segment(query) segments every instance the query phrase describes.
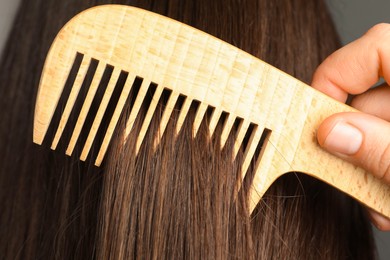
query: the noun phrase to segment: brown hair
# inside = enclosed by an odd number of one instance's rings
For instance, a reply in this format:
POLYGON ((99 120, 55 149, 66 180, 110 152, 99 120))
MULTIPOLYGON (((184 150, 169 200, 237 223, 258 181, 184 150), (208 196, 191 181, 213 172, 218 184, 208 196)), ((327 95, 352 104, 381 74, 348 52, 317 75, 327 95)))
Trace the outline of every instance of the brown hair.
POLYGON ((103 167, 95 168, 91 162, 81 163, 76 156, 69 158, 64 155, 64 143, 55 151, 32 144, 32 120, 36 89, 46 53, 55 35, 65 22, 78 12, 96 4, 113 3, 131 4, 170 16, 221 38, 303 80, 308 83, 316 66, 332 51, 338 47, 338 39, 323 1, 313 0, 255 0, 241 1, 235 0, 91 1, 24 0, 20 8, 1 63, 0 110, 0 201, 0 258, 5 259, 110 259, 155 258, 178 259, 182 258, 213 259, 373 259, 375 255, 370 225, 362 209, 355 201, 322 183, 298 173, 290 173, 279 179, 267 192, 251 216, 247 209, 247 191, 251 181, 249 173, 238 196, 233 195, 239 176, 242 155, 231 161, 233 130, 224 150, 220 151, 218 138, 223 121, 219 123, 215 135, 209 137, 207 129, 208 116, 203 120, 198 136, 193 140, 191 132, 195 107, 190 111, 182 130, 176 138, 173 131, 177 117, 177 110, 174 114, 156 151, 151 150, 164 106, 164 98, 160 101, 159 112, 155 114, 139 155, 134 157, 134 139, 146 108, 142 109, 128 142, 123 146, 119 139, 131 106, 129 102, 103 167))

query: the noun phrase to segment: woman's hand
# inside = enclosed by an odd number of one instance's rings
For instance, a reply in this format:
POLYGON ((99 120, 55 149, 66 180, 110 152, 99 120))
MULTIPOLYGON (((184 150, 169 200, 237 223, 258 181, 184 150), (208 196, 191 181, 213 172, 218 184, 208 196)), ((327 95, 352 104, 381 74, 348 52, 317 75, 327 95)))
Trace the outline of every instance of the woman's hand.
MULTIPOLYGON (((313 77, 312 86, 319 90, 340 101, 345 102, 349 93, 357 96, 353 98, 351 105, 364 113, 344 113, 336 114, 326 119, 319 128, 317 137, 320 145, 330 152, 367 170, 390 185, 390 88, 388 84, 390 80, 390 24, 379 24, 368 31, 364 36, 340 49, 327 58, 318 68, 313 77), (370 89, 381 77, 385 79, 386 83, 374 89, 370 89)), ((390 230, 390 220, 374 212, 370 211, 373 223, 381 230, 390 230)))

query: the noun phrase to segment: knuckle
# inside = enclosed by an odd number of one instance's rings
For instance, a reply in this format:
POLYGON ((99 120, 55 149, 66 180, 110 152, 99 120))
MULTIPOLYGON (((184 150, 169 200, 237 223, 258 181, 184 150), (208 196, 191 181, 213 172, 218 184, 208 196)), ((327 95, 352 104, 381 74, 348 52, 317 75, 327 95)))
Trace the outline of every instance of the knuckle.
POLYGON ((367 33, 373 35, 377 36, 378 37, 384 37, 386 38, 390 36, 390 24, 388 23, 380 23, 375 25, 370 29, 369 29, 367 33))

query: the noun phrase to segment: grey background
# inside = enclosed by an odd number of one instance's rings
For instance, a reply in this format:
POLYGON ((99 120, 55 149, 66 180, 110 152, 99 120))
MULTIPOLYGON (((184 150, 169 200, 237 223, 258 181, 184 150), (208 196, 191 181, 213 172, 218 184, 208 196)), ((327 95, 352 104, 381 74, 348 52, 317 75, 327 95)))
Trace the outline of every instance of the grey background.
MULTIPOLYGON (((390 0, 327 0, 329 6, 336 23, 337 28, 342 38, 343 43, 345 44, 357 38, 375 24, 381 22, 390 22, 390 0)), ((9 32, 12 21, 19 3, 19 0, 0 0, 0 50, 2 49, 6 36, 9 32)), ((379 251, 380 260, 386 260, 390 259, 390 232, 382 232, 376 231, 375 235, 379 251)))
POLYGON ((12 23, 12 20, 16 12, 17 7, 19 3, 19 0, 0 0, 0 50, 2 50, 6 36, 9 32, 10 28, 9 28, 12 23))

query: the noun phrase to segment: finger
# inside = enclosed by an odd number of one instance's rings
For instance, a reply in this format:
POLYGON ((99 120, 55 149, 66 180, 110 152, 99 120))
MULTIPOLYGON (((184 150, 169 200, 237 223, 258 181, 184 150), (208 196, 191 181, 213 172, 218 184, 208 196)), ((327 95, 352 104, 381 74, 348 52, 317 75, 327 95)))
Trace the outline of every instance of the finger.
POLYGON ((340 49, 328 57, 317 69, 313 77, 312 86, 319 90, 340 101, 345 102, 349 93, 352 94, 360 94, 367 90, 377 82, 379 77, 383 76, 387 82, 390 82, 390 43, 390 24, 379 24, 370 29, 364 36, 340 49))
POLYGON ((361 111, 381 118, 385 120, 390 121, 390 87, 386 84, 382 84, 384 85, 379 86, 353 98, 351 105, 361 111))
MULTIPOLYGON (((370 90, 362 94, 355 97, 352 101, 351 105, 361 111, 378 117, 388 121, 390 121, 390 103, 387 101, 390 100, 390 87, 385 83, 380 86, 370 90)), ((387 218, 368 208, 368 213, 372 222, 379 230, 386 231, 390 231, 390 219, 387 218)))
POLYGON ((379 230, 386 231, 390 231, 390 219, 387 218, 370 209, 368 209, 368 211, 370 218, 372 222, 379 230))
POLYGON ((318 130, 317 136, 319 143, 322 147, 330 152, 367 170, 390 185, 390 123, 377 117, 371 115, 358 112, 359 113, 342 113, 336 114, 326 119, 321 125, 318 130))

